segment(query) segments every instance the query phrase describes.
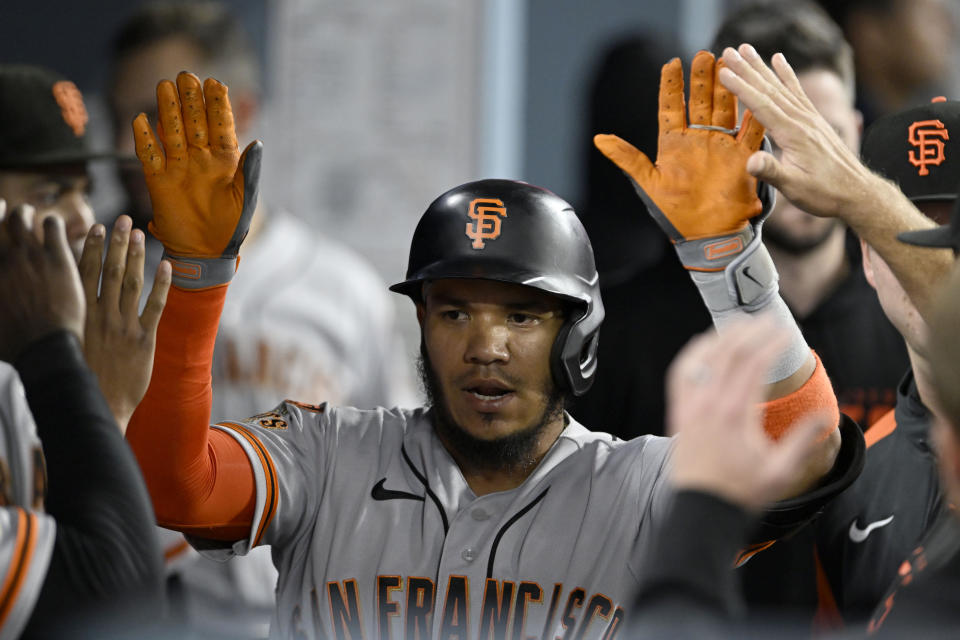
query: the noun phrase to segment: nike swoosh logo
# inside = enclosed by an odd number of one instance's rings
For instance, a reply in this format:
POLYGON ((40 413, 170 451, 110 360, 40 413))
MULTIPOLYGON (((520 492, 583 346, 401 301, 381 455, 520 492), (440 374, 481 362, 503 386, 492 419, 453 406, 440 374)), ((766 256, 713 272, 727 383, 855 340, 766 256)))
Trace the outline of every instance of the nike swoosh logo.
POLYGON ((425 497, 402 491, 397 491, 384 488, 386 478, 383 478, 374 485, 371 491, 371 496, 374 500, 383 501, 401 499, 425 501, 425 497))
POLYGON ((749 273, 749 269, 752 267, 748 266, 744 268, 743 273, 745 277, 746 277, 755 283, 759 286, 763 286, 756 278, 749 273))
POLYGON ((857 526, 857 518, 852 522, 849 529, 849 536, 852 541, 856 543, 860 543, 866 540, 870 533, 876 529, 883 527, 893 522, 894 516, 892 515, 885 519, 872 522, 862 529, 857 526))

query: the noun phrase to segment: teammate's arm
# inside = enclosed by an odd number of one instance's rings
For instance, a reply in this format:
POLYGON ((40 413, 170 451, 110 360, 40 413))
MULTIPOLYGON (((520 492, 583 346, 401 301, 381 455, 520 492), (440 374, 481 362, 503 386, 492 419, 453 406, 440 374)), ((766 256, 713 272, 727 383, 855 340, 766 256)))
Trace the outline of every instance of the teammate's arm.
POLYGON ((896 239, 899 232, 936 227, 936 223, 923 215, 894 184, 866 168, 811 104, 782 53, 772 57, 772 71, 750 45, 741 45, 739 51, 729 48, 724 51, 723 59, 728 68, 720 73, 719 80, 749 107, 783 152, 779 159, 768 153, 760 152, 751 156, 746 166, 751 174, 774 186, 792 202, 814 215, 840 218, 883 257, 922 315, 927 315, 937 288, 951 270, 953 259, 950 251, 912 247, 896 239))
POLYGON ((165 255, 173 266, 173 283, 157 335, 157 351, 150 386, 132 418, 127 437, 142 467, 160 524, 201 537, 235 541, 247 537, 254 513, 255 485, 253 469, 240 444, 222 432, 210 430, 212 352, 227 285, 236 268, 239 247, 246 234, 255 207, 262 145, 255 141, 240 155, 234 130, 233 117, 226 86, 210 78, 202 85, 195 75, 183 71, 174 82, 161 81, 157 89, 159 120, 158 139, 143 113, 133 123, 137 154, 142 164, 153 207, 152 233, 165 245, 165 255))
MULTIPOLYGON (((745 171, 747 159, 762 146, 764 130, 748 111, 737 129, 737 98, 716 80, 719 67, 711 53, 699 52, 692 63, 689 109, 684 97, 683 68, 677 58, 663 66, 660 85, 658 156, 656 164, 627 142, 613 135, 597 135, 596 146, 628 175, 653 218, 669 236, 683 264, 692 277, 720 333, 726 333, 737 320, 759 314, 768 315, 792 336, 766 375, 765 429, 774 439, 783 436, 803 413, 829 413, 832 425, 824 429, 820 444, 807 459, 808 464, 786 495, 795 495, 814 485, 832 469, 840 447, 839 414, 835 396, 821 364, 809 348, 778 291, 775 267, 760 239, 761 226, 773 203, 758 197, 757 181, 745 171)), ((704 362, 702 376, 716 375, 709 362, 704 362)))
MULTIPOLYGON (((134 596, 156 601, 162 594, 162 565, 150 502, 134 459, 118 431, 105 400, 83 358, 79 337, 83 336, 84 296, 60 217, 50 216, 43 221, 43 241, 34 235, 22 208, 10 212, 0 226, 0 333, 0 358, 13 363, 22 381, 44 450, 47 476, 46 512, 57 524, 50 563, 28 627, 28 635, 64 621, 64 614, 113 610, 134 596)), ((32 570, 31 563, 40 563, 37 539, 37 514, 24 514, 23 543, 16 548, 25 575, 32 570)), ((4 619, 20 599, 30 599, 28 579, 10 572, 3 584, 4 619)), ((44 473, 41 465, 34 473, 44 473)), ((39 474, 34 483, 42 484, 39 474)))

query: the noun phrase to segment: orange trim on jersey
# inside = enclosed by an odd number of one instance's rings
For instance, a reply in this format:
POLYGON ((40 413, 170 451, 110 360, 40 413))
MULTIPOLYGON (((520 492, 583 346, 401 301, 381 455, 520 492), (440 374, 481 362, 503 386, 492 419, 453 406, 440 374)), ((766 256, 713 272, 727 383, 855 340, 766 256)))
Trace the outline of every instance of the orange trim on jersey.
POLYGON ((829 426, 825 428, 817 441, 823 441, 836 429, 840 422, 840 415, 837 401, 832 385, 818 356, 813 352, 816 362, 815 370, 804 384, 797 390, 783 397, 774 399, 763 404, 764 412, 764 430, 775 440, 779 439, 799 421, 806 416, 816 413, 823 413, 829 416, 829 426))
POLYGON ((891 434, 896 430, 897 426, 895 415, 895 410, 890 410, 883 416, 874 423, 865 431, 864 437, 868 449, 878 442, 891 434))
POLYGON ((733 566, 736 567, 740 567, 748 561, 755 555, 773 546, 778 541, 774 540, 770 540, 765 542, 754 543, 741 550, 735 559, 733 566))
POLYGON ((21 588, 29 572, 29 567, 36 544, 37 532, 38 525, 35 514, 25 512, 23 509, 17 508, 17 532, 13 550, 11 556, 11 563, 0 592, 0 629, 4 625, 17 600, 21 588))
POLYGON ((251 548, 259 545, 264 532, 276 513, 279 490, 277 473, 271 457, 262 443, 246 426, 233 422, 222 422, 217 425, 229 428, 241 435, 254 449, 266 476, 266 491, 264 509, 256 534, 252 542, 251 548))
POLYGON ((828 579, 816 548, 814 548, 814 560, 816 572, 816 582, 818 606, 814 618, 814 630, 819 633, 838 630, 845 626, 828 579))

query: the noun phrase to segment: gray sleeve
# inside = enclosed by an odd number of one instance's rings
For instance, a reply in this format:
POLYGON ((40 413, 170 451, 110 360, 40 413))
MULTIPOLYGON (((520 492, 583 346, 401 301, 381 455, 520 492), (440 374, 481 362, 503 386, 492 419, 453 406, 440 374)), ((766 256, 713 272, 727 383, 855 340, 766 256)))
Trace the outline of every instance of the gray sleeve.
POLYGON ((674 492, 668 480, 668 466, 672 449, 672 438, 643 435, 646 441, 636 463, 638 474, 636 482, 637 488, 638 511, 640 517, 636 551, 627 562, 636 577, 642 575, 643 554, 639 553, 650 544, 661 527, 670 508, 674 492))

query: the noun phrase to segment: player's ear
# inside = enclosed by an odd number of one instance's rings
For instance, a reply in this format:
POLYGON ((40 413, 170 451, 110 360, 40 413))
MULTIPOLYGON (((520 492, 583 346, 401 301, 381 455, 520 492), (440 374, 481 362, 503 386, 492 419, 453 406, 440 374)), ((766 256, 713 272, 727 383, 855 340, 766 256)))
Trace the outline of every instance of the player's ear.
POLYGON ((859 239, 862 257, 862 266, 866 279, 871 286, 876 289, 873 266, 872 267, 871 255, 872 249, 863 239, 859 239))

